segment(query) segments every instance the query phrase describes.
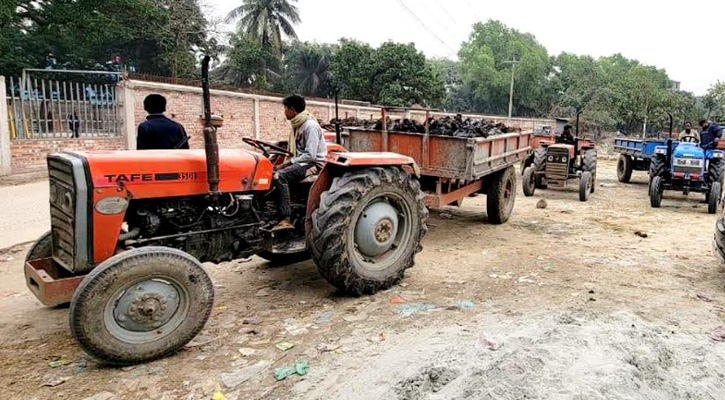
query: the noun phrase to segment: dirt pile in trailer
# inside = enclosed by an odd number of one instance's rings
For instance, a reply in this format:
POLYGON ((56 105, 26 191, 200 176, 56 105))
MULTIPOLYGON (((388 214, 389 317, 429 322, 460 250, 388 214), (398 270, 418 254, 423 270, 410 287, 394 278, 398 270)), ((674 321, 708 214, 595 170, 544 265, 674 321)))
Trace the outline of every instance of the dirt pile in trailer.
MULTIPOLYGON (((509 127, 502 123, 496 123, 492 121, 480 120, 476 120, 469 118, 464 118, 459 114, 455 116, 448 116, 441 118, 435 118, 431 117, 428 121, 430 134, 463 138, 476 138, 480 137, 485 138, 497 135, 520 131, 520 129, 515 127, 509 127)), ((425 124, 411 119, 399 119, 393 120, 387 117, 387 123, 388 131, 392 132, 415 133, 425 133, 425 124)), ((344 127, 353 127, 367 129, 383 130, 383 119, 378 119, 377 121, 352 118, 347 118, 340 121, 340 125, 344 127)), ((322 124, 323 128, 329 131, 334 131, 336 120, 332 119, 329 124, 322 124)))

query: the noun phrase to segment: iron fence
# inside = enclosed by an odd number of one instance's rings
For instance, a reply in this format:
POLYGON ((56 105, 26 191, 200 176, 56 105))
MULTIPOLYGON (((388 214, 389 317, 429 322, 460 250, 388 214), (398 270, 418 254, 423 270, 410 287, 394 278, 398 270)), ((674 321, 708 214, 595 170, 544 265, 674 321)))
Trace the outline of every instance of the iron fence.
POLYGON ((11 140, 22 139, 89 138, 100 138, 119 137, 122 133, 116 84, 89 83, 31 78, 16 78, 10 77, 7 82, 8 92, 8 111, 11 140))

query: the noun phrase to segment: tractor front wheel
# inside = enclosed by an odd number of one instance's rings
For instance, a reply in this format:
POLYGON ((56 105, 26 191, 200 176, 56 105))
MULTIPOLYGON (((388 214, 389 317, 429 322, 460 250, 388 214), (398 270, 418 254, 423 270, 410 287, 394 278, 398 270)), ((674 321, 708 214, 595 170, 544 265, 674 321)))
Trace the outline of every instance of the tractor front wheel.
POLYGON ((592 174, 588 171, 583 171, 580 178, 580 182, 579 195, 580 201, 584 202, 588 201, 589 198, 592 192, 593 178, 592 174))
POLYGON ((321 250, 319 254, 314 254, 315 261, 322 276, 341 291, 354 295, 371 294, 390 288, 404 276, 405 270, 414 266, 414 255, 422 250, 420 242, 427 230, 426 221, 428 213, 424 203, 425 196, 417 180, 409 174, 396 167, 377 167, 347 172, 341 177, 335 178, 330 189, 322 194, 319 208, 313 212, 312 228, 308 237, 321 250))
POLYGON ((502 224, 508 221, 512 213, 514 207, 516 196, 516 179, 514 166, 511 166, 495 175, 487 195, 487 213, 489 221, 494 224, 502 224))
POLYGON ((25 258, 26 263, 30 261, 44 259, 52 257, 52 238, 51 233, 52 232, 48 231, 35 241, 28 251, 25 258))
POLYGON ((72 335, 86 352, 104 362, 115 365, 129 365, 143 363, 170 355, 179 350, 196 336, 203 328, 211 313, 214 297, 213 283, 197 259, 179 250, 161 247, 145 247, 124 252, 109 259, 94 269, 82 282, 74 294, 70 308, 70 325, 72 335))
POLYGON ((654 176, 651 181, 649 188, 649 192, 651 207, 656 208, 660 208, 663 196, 663 184, 661 176, 654 176))
POLYGON ((594 149, 590 149, 585 152, 583 163, 583 171, 588 171, 591 175, 591 188, 590 186, 591 193, 594 193, 596 189, 597 167, 597 151, 594 149))
POLYGON ((630 155, 621 155, 618 161, 617 168, 617 174, 619 182, 624 183, 628 183, 631 181, 631 177, 633 172, 633 161, 630 155))
POLYGON ((534 168, 533 166, 529 166, 524 172, 522 179, 523 192, 526 197, 530 197, 534 196, 536 188, 536 180, 534 168))
POLYGON ((543 174, 546 168, 546 163, 548 151, 546 147, 540 147, 535 151, 534 162, 535 171, 539 172, 539 174, 535 174, 535 187, 538 189, 542 189, 544 190, 548 188, 548 184, 544 183, 543 174))
POLYGON ((719 203, 721 198, 722 192, 721 181, 717 181, 712 183, 711 189, 709 194, 708 203, 708 210, 709 214, 713 214, 717 213, 719 203))

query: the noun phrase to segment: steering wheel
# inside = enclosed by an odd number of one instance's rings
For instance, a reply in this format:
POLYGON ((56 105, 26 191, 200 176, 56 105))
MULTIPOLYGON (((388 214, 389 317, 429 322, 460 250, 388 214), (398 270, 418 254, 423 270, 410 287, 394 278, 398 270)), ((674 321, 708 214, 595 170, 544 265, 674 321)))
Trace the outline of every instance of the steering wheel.
POLYGON ((283 148, 273 144, 266 142, 254 139, 248 138, 243 138, 243 142, 260 150, 267 158, 271 155, 286 156, 294 157, 294 154, 283 148))
POLYGON ((693 136, 685 136, 679 141, 686 143, 692 143, 699 144, 700 142, 700 141, 697 137, 693 136))

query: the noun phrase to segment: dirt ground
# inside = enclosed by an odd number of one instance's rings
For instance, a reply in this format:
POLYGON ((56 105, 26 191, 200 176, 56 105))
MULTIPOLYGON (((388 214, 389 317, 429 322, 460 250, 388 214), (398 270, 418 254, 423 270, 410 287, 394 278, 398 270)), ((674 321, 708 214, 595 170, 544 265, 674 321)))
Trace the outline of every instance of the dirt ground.
POLYGON ((67 309, 44 309, 24 287, 21 269, 22 247, 0 266, 0 397, 18 399, 83 399, 87 397, 134 399, 210 399, 217 390, 230 399, 646 399, 725 399, 725 345, 709 338, 714 330, 725 323, 725 274, 709 250, 716 217, 708 214, 703 195, 666 194, 662 209, 651 209, 647 198, 645 173, 636 173, 632 185, 617 184, 613 162, 600 162, 598 189, 588 203, 580 203, 575 189, 539 191, 534 198, 524 198, 519 187, 513 218, 502 227, 485 223, 485 196, 469 199, 462 209, 433 210, 423 251, 401 285, 371 297, 353 298, 341 296, 318 275, 312 261, 276 269, 259 260, 207 266, 216 284, 217 298, 212 318, 189 348, 173 357, 133 368, 109 369, 86 357, 68 334, 67 309), (309 362, 309 374, 275 382, 274 370, 303 360, 309 362), (296 345, 284 353, 274 345, 285 341, 296 345), (547 209, 535 208, 541 198, 548 201, 547 209))

